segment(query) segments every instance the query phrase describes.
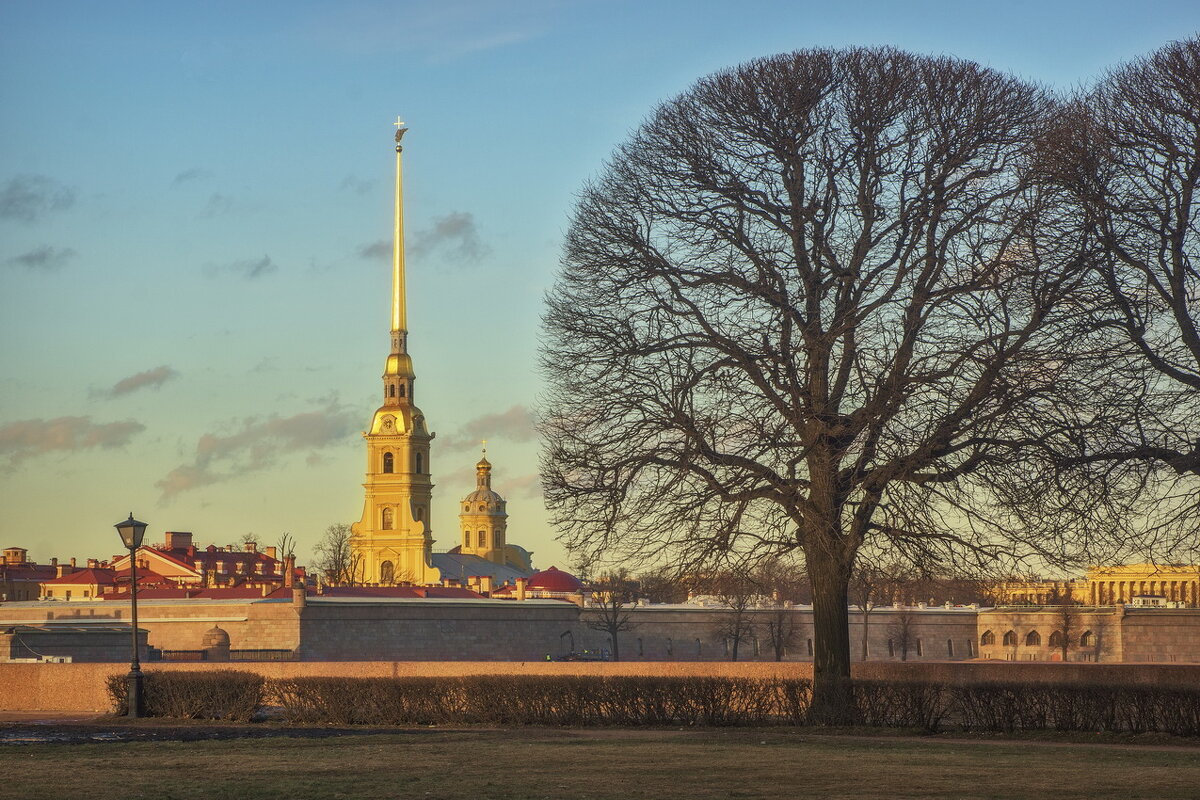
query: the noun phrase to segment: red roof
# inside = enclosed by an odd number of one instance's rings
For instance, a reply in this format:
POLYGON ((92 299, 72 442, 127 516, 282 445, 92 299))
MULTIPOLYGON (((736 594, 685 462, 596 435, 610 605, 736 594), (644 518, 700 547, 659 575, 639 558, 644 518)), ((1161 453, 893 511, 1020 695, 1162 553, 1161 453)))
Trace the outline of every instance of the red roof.
MULTIPOLYGON (((105 568, 86 568, 41 582, 45 584, 66 584, 70 585, 83 584, 112 585, 115 581, 115 574, 113 570, 105 568)), ((125 573, 127 581, 128 573, 125 573)))
POLYGON ((547 569, 536 573, 529 578, 526 585, 528 590, 539 590, 549 592, 573 593, 579 591, 582 587, 581 581, 572 574, 560 570, 552 566, 547 569))

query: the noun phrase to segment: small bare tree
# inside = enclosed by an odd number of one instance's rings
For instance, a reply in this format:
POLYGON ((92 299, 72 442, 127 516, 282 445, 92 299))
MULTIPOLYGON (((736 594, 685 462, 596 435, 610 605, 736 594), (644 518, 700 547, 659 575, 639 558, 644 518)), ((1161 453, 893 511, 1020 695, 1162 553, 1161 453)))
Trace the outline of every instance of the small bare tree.
POLYGON ((296 541, 294 536, 289 532, 283 532, 279 537, 275 545, 278 560, 282 560, 288 557, 294 557, 296 541))
POLYGON ((1053 608, 1055 629, 1051 644, 1059 648, 1062 662, 1068 662, 1073 639, 1080 634, 1080 612, 1069 588, 1062 590, 1056 589, 1048 599, 1048 604, 1053 608))
POLYGON ((313 550, 316 556, 315 565, 320 575, 324 577, 326 583, 333 586, 355 586, 362 582, 362 574, 363 568, 361 556, 353 551, 350 543, 351 527, 345 524, 333 524, 327 528, 323 537, 313 550))
POLYGON ((590 585, 591 600, 587 608, 588 614, 585 618, 585 624, 591 629, 606 633, 610 641, 613 661, 620 661, 619 634, 637 627, 632 621, 631 605, 636 601, 636 585, 623 570, 604 574, 590 585))
POLYGON ((892 616, 887 627, 887 634, 892 641, 893 647, 899 650, 902 661, 907 661, 909 652, 917 644, 917 620, 915 612, 907 606, 901 606, 892 616))
POLYGON ((761 588, 743 564, 717 572, 708 578, 705 585, 705 592, 714 597, 724 608, 714 616, 713 631, 715 637, 725 642, 730 649, 731 661, 738 661, 741 643, 755 635, 757 629, 752 610, 760 596, 761 588))

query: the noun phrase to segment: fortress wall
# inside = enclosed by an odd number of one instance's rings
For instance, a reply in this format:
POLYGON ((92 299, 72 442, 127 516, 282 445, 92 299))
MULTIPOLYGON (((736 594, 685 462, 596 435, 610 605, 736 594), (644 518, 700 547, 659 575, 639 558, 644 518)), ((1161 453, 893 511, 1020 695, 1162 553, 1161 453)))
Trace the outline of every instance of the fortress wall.
MULTIPOLYGON (((295 649, 299 643, 297 612, 290 601, 229 601, 207 602, 200 600, 161 602, 139 600, 139 628, 146 630, 148 646, 165 650, 193 650, 200 649, 203 633, 217 625, 229 634, 232 649, 295 649)), ((0 628, 5 624, 36 624, 44 622, 73 623, 129 623, 130 608, 127 603, 107 602, 80 602, 64 603, 38 602, 34 603, 7 603, 0 605, 0 628)))
POLYGON ((415 601, 395 604, 326 602, 310 597, 300 617, 300 658, 307 660, 345 661, 438 660, 520 661, 540 660, 570 652, 569 642, 578 629, 579 610, 574 604, 551 601, 514 602, 500 601, 415 601))
MULTIPOLYGON (((731 656, 722 622, 731 612, 723 609, 680 605, 636 607, 630 610, 630 629, 620 633, 620 656, 623 661, 728 661, 731 656)), ((912 609, 905 612, 887 607, 872 610, 867 619, 868 655, 871 660, 900 661, 904 658, 897 628, 903 622, 899 619, 907 612, 910 642, 907 661, 963 660, 976 656, 976 611, 972 609, 912 609), (917 639, 922 645, 918 654, 917 639)), ((779 625, 784 618, 791 621, 792 635, 783 655, 784 661, 812 661, 810 642, 813 636, 812 607, 796 607, 783 615, 774 609, 754 609, 747 613, 752 630, 739 645, 739 661, 773 661, 775 657, 768 631, 771 624, 779 625)), ((611 649, 609 634, 588 627, 600 618, 593 609, 581 613, 579 649, 611 649)), ((861 610, 852 609, 849 615, 852 658, 858 660, 862 652, 863 623, 861 610)))
MULTIPOLYGON (((617 675, 763 677, 811 678, 811 664, 763 662, 463 662, 264 662, 233 664, 190 663, 154 664, 147 671, 237 670, 254 672, 271 679, 310 676, 379 677, 491 675, 554 675, 613 676, 617 675)), ((983 681, 1015 681, 1200 685, 1200 665, 1125 664, 972 662, 912 663, 867 662, 852 665, 853 676, 866 679, 926 680, 949 684, 983 681)), ((62 664, 0 663, 0 711, 74 711, 104 713, 111 711, 104 685, 108 675, 126 675, 128 665, 84 663, 62 664)))
POLYGON ((1126 607, 1122 625, 1123 660, 1129 662, 1200 662, 1200 609, 1143 609, 1126 607))

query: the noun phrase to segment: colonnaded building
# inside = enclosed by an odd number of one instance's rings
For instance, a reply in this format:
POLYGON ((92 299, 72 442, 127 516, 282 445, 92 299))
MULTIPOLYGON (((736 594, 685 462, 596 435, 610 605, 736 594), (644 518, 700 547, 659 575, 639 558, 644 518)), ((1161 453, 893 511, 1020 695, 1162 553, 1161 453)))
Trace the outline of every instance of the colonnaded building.
POLYGON ((431 451, 434 436, 415 400, 416 375, 408 348, 403 213, 402 139, 407 130, 398 120, 395 138, 395 174, 390 346, 382 378, 383 400, 365 433, 367 464, 362 518, 352 526, 351 546, 358 573, 355 581, 381 586, 400 584, 431 585, 482 577, 492 586, 510 584, 533 573, 530 552, 507 542, 506 501, 491 488, 491 466, 485 456, 476 464, 477 489, 462 500, 460 544, 447 553, 433 554, 432 507, 433 492, 431 451))

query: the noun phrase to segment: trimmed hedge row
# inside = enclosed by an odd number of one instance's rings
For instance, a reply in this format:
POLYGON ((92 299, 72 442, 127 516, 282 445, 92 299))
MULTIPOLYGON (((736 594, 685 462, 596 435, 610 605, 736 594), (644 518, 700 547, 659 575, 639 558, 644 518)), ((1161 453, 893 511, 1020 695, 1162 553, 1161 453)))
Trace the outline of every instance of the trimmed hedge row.
MULTIPOLYGON (((252 673, 232 671, 147 672, 145 684, 147 714, 204 719, 249 720, 268 704, 276 706, 286 720, 301 723, 388 725, 471 724, 573 726, 744 726, 809 724, 810 680, 697 677, 487 676, 411 678, 360 678, 308 677, 267 681, 252 673)), ((851 683, 855 723, 875 727, 1002 732, 1025 730, 1157 732, 1200 737, 1200 687, 1112 686, 1005 682, 946 686, 927 682, 858 680, 851 683)), ((109 691, 118 714, 124 711, 124 676, 109 679, 109 691)))
MULTIPOLYGON (((149 716, 215 720, 250 721, 266 704, 266 680, 261 676, 251 672, 227 670, 210 671, 172 672, 149 671, 143 674, 143 695, 144 715, 149 716)), ((107 690, 117 714, 127 714, 127 689, 126 674, 110 676, 107 680, 107 690)))

